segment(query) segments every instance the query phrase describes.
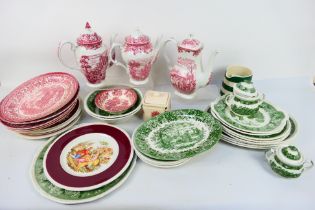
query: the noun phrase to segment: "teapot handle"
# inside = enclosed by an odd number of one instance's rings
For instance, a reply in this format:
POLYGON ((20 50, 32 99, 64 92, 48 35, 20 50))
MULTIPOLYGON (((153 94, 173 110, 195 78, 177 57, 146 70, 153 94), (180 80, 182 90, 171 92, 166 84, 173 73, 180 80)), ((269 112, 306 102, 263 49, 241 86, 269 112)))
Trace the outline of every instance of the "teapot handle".
MULTIPOLYGON (((114 63, 112 64, 119 66, 123 68, 128 72, 128 67, 124 64, 116 60, 117 58, 117 57, 116 55, 114 59, 113 56, 109 56, 110 62, 110 63, 114 63)), ((109 55, 113 55, 115 48, 117 47, 121 48, 122 46, 121 44, 117 43, 113 43, 111 46, 109 53, 109 55)))
POLYGON ((275 149, 273 148, 271 148, 271 149, 265 152, 265 156, 268 161, 270 161, 270 160, 275 153, 275 149))
MULTIPOLYGON (((177 40, 176 42, 175 38, 172 37, 164 41, 163 46, 162 44, 163 49, 169 42, 172 42, 176 44, 177 46, 177 40)), ((169 58, 166 54, 165 52, 164 55, 163 54, 165 60, 167 64, 167 68, 170 69, 172 68, 172 66, 171 62, 169 58)))
POLYGON ((65 62, 64 61, 62 57, 62 53, 61 55, 62 50, 65 45, 70 45, 70 49, 73 51, 74 57, 75 59, 75 52, 77 48, 77 46, 71 42, 62 42, 64 43, 59 43, 58 52, 58 57, 61 63, 66 67, 71 69, 80 71, 80 69, 76 66, 71 66, 69 65, 65 62))

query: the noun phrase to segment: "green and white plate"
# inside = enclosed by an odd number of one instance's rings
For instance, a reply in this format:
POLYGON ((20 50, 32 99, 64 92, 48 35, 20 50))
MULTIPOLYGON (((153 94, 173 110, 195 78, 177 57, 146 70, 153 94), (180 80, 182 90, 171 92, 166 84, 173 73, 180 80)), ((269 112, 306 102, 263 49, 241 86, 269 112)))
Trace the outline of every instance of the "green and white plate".
POLYGON ((139 151, 138 152, 137 147, 133 146, 135 145, 134 141, 135 139, 135 135, 137 131, 140 126, 138 128, 134 130, 132 137, 132 145, 137 156, 144 162, 152 166, 160 168, 172 168, 180 166, 188 162, 191 158, 187 158, 179 160, 159 160, 148 157, 143 154, 139 151))
POLYGON ((263 136, 255 135, 251 135, 239 133, 238 132, 226 127, 223 128, 225 133, 226 133, 231 136, 251 142, 251 141, 254 142, 265 144, 263 143, 282 141, 288 137, 290 133, 291 129, 291 117, 290 120, 288 120, 284 129, 279 133, 274 134, 270 135, 263 136))
POLYGON ((246 133, 250 134, 252 133, 259 134, 263 134, 267 135, 281 132, 286 124, 286 122, 289 118, 287 114, 269 103, 265 101, 261 104, 259 111, 255 115, 251 116, 242 116, 234 114, 228 107, 225 102, 225 98, 229 95, 225 95, 217 99, 215 102, 211 103, 211 110, 214 114, 219 119, 221 123, 229 127, 242 133, 246 133))
POLYGON ((289 134, 286 138, 280 141, 270 141, 268 142, 264 141, 258 142, 260 141, 254 141, 256 142, 241 139, 236 137, 231 136, 228 134, 223 134, 222 139, 222 140, 235 145, 242 147, 254 149, 270 149, 270 148, 279 146, 281 144, 287 144, 291 142, 294 138, 297 133, 298 129, 297 123, 294 119, 290 117, 290 122, 291 126, 289 134))
POLYGON ((45 153, 49 146, 53 143, 55 138, 51 138, 51 139, 35 157, 32 165, 30 173, 32 182, 36 190, 44 197, 51 200, 59 203, 68 204, 74 204, 90 202, 103 197, 121 186, 125 182, 132 171, 135 165, 136 161, 136 155, 133 159, 127 170, 121 175, 116 179, 108 184, 96 189, 87 191, 71 191, 60 188, 55 186, 48 180, 44 174, 43 165, 43 158, 45 153))
POLYGON ((142 124, 136 131, 134 143, 137 150, 148 157, 159 160, 179 160, 192 157, 209 149, 217 143, 221 137, 222 133, 222 128, 219 122, 212 116, 206 112, 193 109, 185 109, 181 110, 177 110, 169 112, 166 112, 155 117, 142 124))

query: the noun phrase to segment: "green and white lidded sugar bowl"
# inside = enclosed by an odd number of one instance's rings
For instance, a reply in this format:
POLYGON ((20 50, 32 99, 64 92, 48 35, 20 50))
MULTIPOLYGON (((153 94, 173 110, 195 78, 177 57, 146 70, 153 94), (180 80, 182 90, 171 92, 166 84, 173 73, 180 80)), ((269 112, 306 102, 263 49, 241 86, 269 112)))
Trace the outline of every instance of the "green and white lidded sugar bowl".
POLYGON ((264 98, 263 94, 258 93, 254 86, 252 82, 241 82, 236 84, 235 84, 233 89, 233 93, 228 95, 226 98, 226 103, 233 113, 240 115, 252 115, 256 114, 259 109, 259 108, 262 103, 264 98))
POLYGON ((313 161, 306 161, 301 153, 295 146, 282 145, 278 147, 268 150, 265 155, 273 171, 280 175, 281 176, 288 178, 295 178, 299 177, 304 170, 313 166, 313 161))

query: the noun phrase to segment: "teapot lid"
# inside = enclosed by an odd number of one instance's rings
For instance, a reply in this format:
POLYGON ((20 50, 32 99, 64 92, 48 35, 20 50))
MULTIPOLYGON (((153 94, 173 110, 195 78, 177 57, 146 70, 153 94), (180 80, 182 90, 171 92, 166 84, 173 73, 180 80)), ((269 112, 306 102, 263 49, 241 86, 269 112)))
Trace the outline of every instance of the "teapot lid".
POLYGON ((304 164, 304 158, 300 151, 294 146, 290 145, 281 145, 276 149, 276 153, 277 157, 281 162, 286 164, 290 166, 294 166, 298 167, 304 164))
POLYGON ((190 34, 188 38, 185 39, 178 43, 178 47, 189 50, 193 51, 197 51, 203 48, 203 44, 198 40, 194 38, 192 34, 190 34))
POLYGON ((150 40, 149 36, 148 36, 144 34, 138 29, 136 29, 136 30, 125 38, 125 42, 130 45, 142 45, 147 44, 151 41, 150 40))
POLYGON ((102 39, 96 32, 92 31, 90 24, 87 22, 86 21, 85 32, 80 35, 77 39, 77 44, 80 45, 91 45, 100 44, 102 41, 102 39))

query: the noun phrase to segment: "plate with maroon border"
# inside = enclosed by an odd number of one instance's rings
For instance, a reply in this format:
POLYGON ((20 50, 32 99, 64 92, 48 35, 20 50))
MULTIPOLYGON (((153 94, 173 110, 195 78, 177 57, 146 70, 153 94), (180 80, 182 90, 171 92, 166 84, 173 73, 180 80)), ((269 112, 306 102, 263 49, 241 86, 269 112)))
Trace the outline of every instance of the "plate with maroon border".
POLYGON ((134 154, 132 149, 130 137, 124 130, 114 126, 102 123, 92 123, 88 124, 81 124, 60 136, 48 149, 44 157, 43 166, 45 175, 51 183, 59 187, 67 190, 78 191, 84 191, 96 189, 109 183, 121 175, 129 166, 134 154))

